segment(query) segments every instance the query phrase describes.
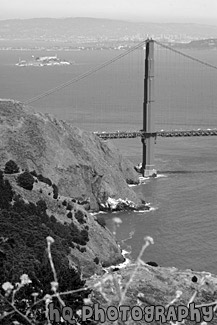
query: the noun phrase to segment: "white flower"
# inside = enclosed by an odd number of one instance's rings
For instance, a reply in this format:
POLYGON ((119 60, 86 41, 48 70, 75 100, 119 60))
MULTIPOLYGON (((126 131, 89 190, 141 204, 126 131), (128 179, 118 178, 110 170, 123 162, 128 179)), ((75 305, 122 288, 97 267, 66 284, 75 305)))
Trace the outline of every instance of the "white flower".
POLYGON ((92 304, 92 302, 90 298, 84 298, 83 301, 85 305, 92 304))
POLYGON ((150 244, 154 244, 154 241, 152 237, 148 236, 147 236, 143 238, 145 239, 144 240, 148 242, 150 244))
POLYGON ((76 314, 79 316, 83 315, 82 314, 81 310, 80 309, 76 311, 76 314))
POLYGON ((176 292, 176 298, 178 298, 182 295, 182 291, 178 290, 176 292))
POLYGON ((27 274, 23 274, 23 276, 22 274, 20 278, 21 282, 21 285, 24 285, 32 283, 32 281, 30 280, 28 275, 27 274))
POLYGON ((47 239, 47 242, 51 244, 54 243, 54 239, 50 236, 49 236, 45 239, 47 239))
POLYGON ((46 304, 50 304, 48 303, 52 302, 52 296, 48 294, 46 294, 43 299, 44 299, 46 304))
POLYGON ((51 290, 54 292, 56 292, 58 288, 58 282, 54 281, 52 281, 51 284, 51 290))
POLYGON ((13 291, 11 290, 15 287, 9 282, 5 282, 4 284, 3 282, 2 288, 6 291, 13 291))

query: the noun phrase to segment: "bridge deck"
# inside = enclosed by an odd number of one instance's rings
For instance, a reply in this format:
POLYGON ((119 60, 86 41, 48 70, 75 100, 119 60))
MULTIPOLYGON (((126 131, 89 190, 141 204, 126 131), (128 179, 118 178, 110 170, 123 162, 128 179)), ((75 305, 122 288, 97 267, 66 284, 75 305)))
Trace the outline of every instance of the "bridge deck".
POLYGON ((154 137, 156 138, 157 136, 164 137, 185 137, 206 136, 217 136, 217 129, 200 129, 196 130, 183 130, 159 131, 152 133, 147 133, 143 131, 134 131, 130 132, 126 131, 104 132, 95 132, 93 133, 102 139, 114 139, 131 138, 135 138, 139 137, 144 138, 154 137))

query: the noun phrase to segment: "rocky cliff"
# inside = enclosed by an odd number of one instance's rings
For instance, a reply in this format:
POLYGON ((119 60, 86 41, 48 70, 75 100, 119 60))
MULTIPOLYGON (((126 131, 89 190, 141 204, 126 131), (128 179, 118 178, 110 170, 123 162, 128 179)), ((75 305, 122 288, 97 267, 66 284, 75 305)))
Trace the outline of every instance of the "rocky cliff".
MULTIPOLYGON (((11 100, 1 100, 0 105, 0 168, 3 172, 2 187, 1 191, 3 196, 5 192, 10 192, 7 206, 2 200, 2 208, 6 208, 13 212, 18 213, 38 216, 45 219, 47 227, 53 227, 51 223, 56 220, 63 225, 69 225, 71 233, 69 239, 71 252, 68 256, 69 262, 79 267, 83 275, 88 276, 101 270, 101 265, 106 266, 119 263, 124 261, 121 251, 112 235, 102 222, 98 222, 97 218, 87 213, 85 209, 98 210, 100 205, 104 206, 108 200, 122 199, 132 201, 136 204, 140 204, 140 200, 126 182, 137 183, 137 175, 129 162, 124 160, 118 151, 109 143, 105 143, 91 133, 83 131, 63 121, 59 121, 51 116, 32 112, 28 107, 24 107, 21 103, 11 100), (13 161, 10 165, 6 166, 9 161, 13 161), (13 193, 9 189, 12 185, 13 193), (7 181, 10 185, 8 191, 7 181)), ((69 230, 61 228, 63 233, 69 230)), ((1 236, 5 236, 2 228, 1 236)), ((4 218, 0 220, 5 224, 4 218)))
POLYGON ((141 203, 134 191, 128 187, 127 182, 132 183, 138 182, 138 178, 136 173, 133 169, 132 164, 121 156, 118 150, 109 142, 103 142, 96 136, 89 132, 82 131, 76 127, 59 120, 49 115, 45 115, 31 112, 28 107, 24 107, 21 103, 10 100, 2 100, 0 103, 0 169, 9 159, 13 159, 22 169, 34 170, 39 174, 45 175, 51 179, 58 186, 59 194, 81 200, 90 200, 90 207, 94 210, 98 210, 101 203, 105 203, 108 197, 132 200, 136 204, 141 203))

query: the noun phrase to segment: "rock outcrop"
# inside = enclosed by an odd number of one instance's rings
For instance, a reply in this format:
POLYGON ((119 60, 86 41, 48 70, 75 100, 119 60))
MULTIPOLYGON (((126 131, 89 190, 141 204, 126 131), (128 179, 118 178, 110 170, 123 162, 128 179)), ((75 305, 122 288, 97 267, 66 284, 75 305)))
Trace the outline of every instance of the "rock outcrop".
POLYGON ((138 183, 138 176, 130 162, 124 159, 116 148, 109 142, 102 141, 92 133, 83 131, 74 126, 59 120, 47 114, 35 113, 31 111, 28 107, 24 107, 21 103, 10 100, 1 100, 0 105, 0 169, 10 159, 14 160, 22 169, 34 170, 38 173, 50 178, 58 186, 59 194, 81 200, 90 200, 90 208, 97 211, 101 203, 105 203, 109 197, 113 198, 133 201, 137 205, 142 203, 135 193, 126 183, 138 183))
MULTIPOLYGON (((122 304, 131 308, 135 306, 140 307, 142 311, 146 306, 163 306, 164 308, 166 319, 161 321, 156 319, 156 315, 154 315, 153 320, 146 322, 144 319, 135 321, 130 320, 122 323, 125 324, 144 324, 159 325, 184 324, 188 325, 201 324, 206 324, 215 325, 217 321, 216 313, 213 312, 213 319, 207 323, 203 323, 202 312, 200 308, 201 320, 197 322, 189 319, 190 313, 184 323, 169 322, 173 320, 167 316, 168 305, 173 305, 177 309, 178 305, 187 306, 189 302, 195 303, 195 306, 216 302, 217 298, 216 288, 217 282, 217 276, 211 274, 207 272, 197 272, 190 270, 179 270, 175 268, 155 267, 143 264, 138 268, 131 281, 122 304)), ((114 273, 106 274, 102 277, 96 277, 89 280, 88 284, 93 290, 91 297, 92 302, 98 303, 100 308, 106 309, 109 306, 118 306, 120 299, 120 292, 118 288, 122 288, 123 291, 133 274, 136 265, 131 265, 114 273)), ((107 319, 103 324, 114 324, 107 319)), ((212 313, 206 311, 206 316, 212 313)))

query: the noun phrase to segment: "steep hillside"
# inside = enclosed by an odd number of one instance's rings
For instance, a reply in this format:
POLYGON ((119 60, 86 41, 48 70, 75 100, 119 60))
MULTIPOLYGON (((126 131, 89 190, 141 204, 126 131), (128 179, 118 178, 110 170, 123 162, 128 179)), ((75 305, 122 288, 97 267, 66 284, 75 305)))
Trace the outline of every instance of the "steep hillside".
MULTIPOLYGON (((12 171, 6 167, 0 173, 0 256, 1 254, 1 238, 5 238, 16 243, 14 250, 18 250, 16 254, 12 254, 13 259, 19 256, 19 251, 20 240, 26 248, 22 249, 24 253, 30 247, 38 247, 42 244, 41 251, 42 255, 45 248, 46 240, 47 235, 60 237, 68 251, 68 256, 69 264, 77 267, 84 276, 89 276, 95 273, 101 272, 101 266, 106 266, 119 263, 124 261, 121 251, 113 236, 105 226, 103 220, 86 212, 83 205, 79 205, 75 200, 69 197, 62 196, 58 194, 58 187, 48 178, 41 176, 34 176, 28 172, 16 171, 12 171), (46 227, 46 235, 42 236, 46 227)), ((17 273, 22 272, 22 268, 18 268, 17 273)), ((8 254, 6 249, 3 254, 8 254)), ((10 264, 10 258, 6 258, 10 264)), ((19 265, 16 261, 15 265, 19 265)))
POLYGON ((88 132, 83 131, 51 116, 31 112, 28 107, 24 107, 21 103, 10 100, 1 100, 0 105, 0 168, 2 168, 8 160, 12 159, 24 170, 26 169, 30 171, 35 170, 37 174, 42 174, 51 179, 57 186, 59 190, 59 194, 82 201, 90 201, 90 208, 93 210, 98 210, 100 205, 105 203, 109 197, 116 199, 118 198, 131 200, 137 205, 141 203, 134 191, 129 188, 127 183, 134 183, 138 182, 137 175, 133 168, 132 164, 124 159, 111 143, 106 143, 100 140, 94 135, 88 132))
MULTIPOLYGON (((26 323, 37 324, 47 324, 43 297, 54 293, 54 287, 63 292, 68 291, 78 290, 78 294, 70 293, 65 298, 65 303, 71 306, 79 324, 88 325, 81 321, 80 315, 75 313, 84 304, 83 299, 88 297, 89 290, 86 290, 84 277, 90 276, 96 273, 102 273, 102 266, 106 266, 124 261, 120 249, 109 231, 101 220, 88 214, 83 207, 76 203, 71 198, 59 196, 57 187, 50 179, 36 173, 22 172, 15 162, 10 160, 0 172, 0 324, 5 325, 15 323, 24 324, 22 314, 28 313, 28 307, 37 301, 38 309, 30 313, 29 317, 32 321, 26 323), (19 308, 19 313, 9 313, 12 306, 8 302, 9 298, 13 300, 13 308, 19 308), (8 284, 12 288, 16 288, 12 294, 11 290, 7 291, 8 284), (10 321, 6 319, 9 314, 10 321), (53 259, 54 267, 51 267, 53 259)), ((59 307, 58 301, 53 298, 54 303, 59 307)))

